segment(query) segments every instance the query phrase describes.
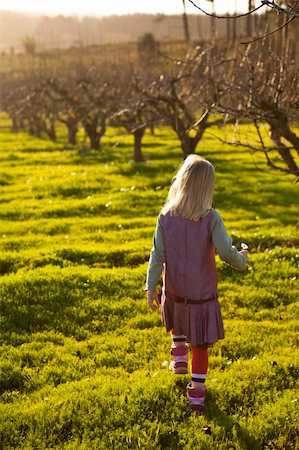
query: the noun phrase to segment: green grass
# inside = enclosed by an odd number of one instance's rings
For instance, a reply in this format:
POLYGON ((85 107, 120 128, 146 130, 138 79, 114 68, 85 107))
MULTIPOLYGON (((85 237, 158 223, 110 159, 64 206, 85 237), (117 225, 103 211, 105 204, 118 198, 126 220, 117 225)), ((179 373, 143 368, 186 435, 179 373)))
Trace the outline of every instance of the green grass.
MULTIPOLYGON (((247 242, 251 248, 249 265, 245 272, 237 272, 218 260, 220 300, 227 336, 211 349, 207 386, 209 393, 206 410, 202 416, 193 416, 186 406, 185 391, 189 376, 176 377, 164 367, 169 359, 169 337, 164 330, 159 315, 151 312, 147 306, 143 288, 156 217, 164 200, 175 169, 181 161, 181 152, 175 136, 168 129, 156 130, 155 136, 147 134, 144 140, 144 152, 147 162, 139 165, 132 162, 132 138, 109 128, 100 151, 87 151, 81 143, 75 148, 68 148, 61 133, 58 144, 1 130, 0 205, 1 335, 1 449, 125 449, 298 449, 298 361, 296 357, 298 329, 298 188, 287 175, 269 171, 260 155, 251 156, 243 148, 231 148, 220 143, 221 129, 205 136, 197 151, 215 165, 217 174, 215 206, 223 215, 227 228, 235 243, 247 242)), ((241 132, 250 134, 250 129, 243 124, 241 132)))

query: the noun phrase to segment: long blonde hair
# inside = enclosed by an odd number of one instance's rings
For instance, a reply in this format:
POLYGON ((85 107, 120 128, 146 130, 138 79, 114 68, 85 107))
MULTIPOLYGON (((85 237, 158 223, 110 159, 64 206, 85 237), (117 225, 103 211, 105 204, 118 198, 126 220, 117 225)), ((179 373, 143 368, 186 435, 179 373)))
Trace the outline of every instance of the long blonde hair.
POLYGON ((176 216, 181 215, 186 219, 197 221, 211 210, 213 197, 215 178, 215 170, 212 164, 208 161, 195 154, 189 155, 188 156, 178 170, 173 179, 166 202, 162 210, 163 216, 169 212, 176 216))

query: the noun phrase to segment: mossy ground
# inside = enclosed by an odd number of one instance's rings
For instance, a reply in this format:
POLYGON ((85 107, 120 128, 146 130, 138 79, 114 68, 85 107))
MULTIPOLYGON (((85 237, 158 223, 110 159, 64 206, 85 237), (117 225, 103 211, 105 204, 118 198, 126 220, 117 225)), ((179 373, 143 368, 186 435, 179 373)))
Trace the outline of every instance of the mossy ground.
MULTIPOLYGON (((221 129, 205 136, 197 151, 216 165, 217 179, 214 207, 223 215, 228 231, 236 243, 247 242, 251 247, 249 268, 241 274, 218 260, 220 300, 227 336, 211 349, 209 374, 207 384, 209 395, 203 416, 193 416, 186 406, 185 391, 189 376, 176 377, 165 368, 164 362, 169 360, 169 339, 157 314, 152 313, 147 306, 143 288, 156 217, 166 196, 169 184, 182 157, 176 137, 167 129, 156 130, 155 135, 147 134, 144 140, 145 164, 132 163, 132 138, 110 128, 100 151, 86 150, 83 144, 71 148, 66 146, 62 132, 56 144, 21 133, 13 134, 7 130, 1 130, 1 215, 0 245, 2 335, 1 367, 1 444, 3 449, 183 449, 295 449, 299 444, 296 382, 299 374, 296 353, 298 293, 298 188, 287 175, 269 171, 260 155, 250 155, 244 149, 225 146, 215 137, 221 129)), ((245 134, 251 131, 243 124, 245 134)))

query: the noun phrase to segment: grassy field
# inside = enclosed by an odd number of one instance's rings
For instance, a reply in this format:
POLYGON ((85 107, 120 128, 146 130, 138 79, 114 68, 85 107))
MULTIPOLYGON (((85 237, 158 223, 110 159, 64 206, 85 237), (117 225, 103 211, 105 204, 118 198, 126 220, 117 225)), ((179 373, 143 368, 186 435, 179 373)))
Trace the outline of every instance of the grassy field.
POLYGON ((271 172, 258 156, 251 157, 244 149, 229 149, 208 133, 198 149, 199 153, 213 162, 218 173, 214 207, 220 211, 235 243, 246 242, 251 246, 250 264, 245 272, 238 272, 219 261, 219 293, 227 337, 211 349, 207 387, 209 392, 205 413, 199 417, 191 414, 186 404, 185 391, 189 376, 174 376, 167 368, 170 340, 163 327, 158 313, 152 313, 147 306, 143 288, 156 218, 165 197, 175 169, 182 160, 179 145, 172 132, 164 129, 145 137, 143 150, 148 162, 139 165, 132 163, 132 139, 109 129, 100 152, 67 147, 62 138, 58 144, 3 130, 1 134, 1 164, 0 173, 1 195, 0 255, 1 281, 1 449, 12 449, 177 449, 298 449, 298 405, 296 387, 298 364, 296 353, 298 294, 298 187, 284 174, 271 172))

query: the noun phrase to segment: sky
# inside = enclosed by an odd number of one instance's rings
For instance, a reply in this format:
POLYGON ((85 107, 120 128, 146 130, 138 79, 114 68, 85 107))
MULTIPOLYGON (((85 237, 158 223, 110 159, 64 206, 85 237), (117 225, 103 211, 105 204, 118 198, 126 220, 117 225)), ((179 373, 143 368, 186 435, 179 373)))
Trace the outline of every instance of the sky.
MULTIPOLYGON (((77 15, 81 16, 86 15, 104 16, 116 14, 120 15, 124 14, 143 13, 182 14, 182 0, 41 0, 0 0, 0 11, 4 10, 31 13, 40 13, 48 15, 56 15, 60 14, 69 15, 77 15)), ((249 0, 214 0, 215 4, 215 9, 218 14, 226 12, 232 13, 236 8, 239 11, 245 11, 249 0)), ((193 1, 208 12, 211 12, 211 2, 203 0, 195 0, 193 1)), ((200 12, 187 0, 186 5, 187 13, 195 13, 200 12)))

